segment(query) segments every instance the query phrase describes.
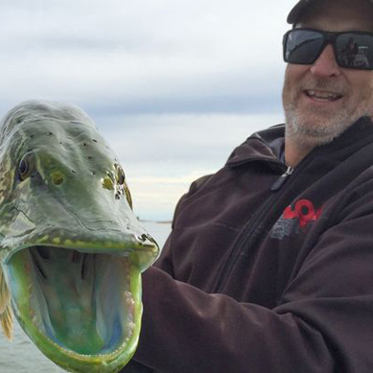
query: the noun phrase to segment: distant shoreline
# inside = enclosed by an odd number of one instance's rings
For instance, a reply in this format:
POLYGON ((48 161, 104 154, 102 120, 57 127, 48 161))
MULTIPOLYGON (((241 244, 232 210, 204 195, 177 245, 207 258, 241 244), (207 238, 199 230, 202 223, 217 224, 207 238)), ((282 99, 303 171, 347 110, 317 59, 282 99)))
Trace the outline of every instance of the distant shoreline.
POLYGON ((159 221, 155 220, 139 219, 140 222, 149 223, 166 224, 171 224, 172 222, 172 220, 163 220, 159 221))

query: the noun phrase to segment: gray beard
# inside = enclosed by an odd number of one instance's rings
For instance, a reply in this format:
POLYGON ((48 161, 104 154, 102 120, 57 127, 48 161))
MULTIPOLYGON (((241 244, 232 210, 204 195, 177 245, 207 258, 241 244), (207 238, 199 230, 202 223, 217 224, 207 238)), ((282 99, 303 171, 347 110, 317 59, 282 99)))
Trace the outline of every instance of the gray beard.
POLYGON ((307 118, 305 114, 300 113, 298 109, 293 104, 284 105, 286 124, 286 138, 296 142, 301 145, 314 147, 324 145, 331 142, 338 137, 356 121, 359 117, 351 117, 346 110, 342 110, 330 117, 323 117, 320 112, 320 119, 317 119, 312 122, 307 118))

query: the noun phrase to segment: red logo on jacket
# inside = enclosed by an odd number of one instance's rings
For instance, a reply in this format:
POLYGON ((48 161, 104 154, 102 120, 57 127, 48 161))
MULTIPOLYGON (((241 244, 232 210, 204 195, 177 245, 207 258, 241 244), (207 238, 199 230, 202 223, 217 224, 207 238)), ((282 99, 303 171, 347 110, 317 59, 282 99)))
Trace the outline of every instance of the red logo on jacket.
POLYGON ((317 220, 320 216, 322 211, 322 207, 316 210, 312 202, 303 198, 295 203, 294 209, 290 206, 287 207, 283 213, 283 219, 291 219, 298 218, 299 220, 300 227, 305 227, 309 222, 317 220))
POLYGON ((317 220, 320 216, 322 212, 322 208, 316 209, 313 203, 306 199, 301 199, 294 204, 287 207, 284 211, 280 218, 273 227, 271 233, 271 237, 273 238, 282 240, 284 237, 288 237, 298 235, 300 231, 300 228, 306 228, 309 223, 317 220))

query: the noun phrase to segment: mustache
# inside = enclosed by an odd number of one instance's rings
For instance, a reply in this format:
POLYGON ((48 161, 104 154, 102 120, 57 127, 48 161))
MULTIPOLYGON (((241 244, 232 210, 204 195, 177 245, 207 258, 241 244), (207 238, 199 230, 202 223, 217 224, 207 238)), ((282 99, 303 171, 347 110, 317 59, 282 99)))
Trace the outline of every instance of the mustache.
POLYGON ((334 79, 329 79, 313 77, 308 77, 303 80, 299 86, 299 91, 310 90, 321 90, 336 93, 343 95, 345 95, 344 94, 346 90, 345 86, 343 82, 337 81, 332 80, 334 79))

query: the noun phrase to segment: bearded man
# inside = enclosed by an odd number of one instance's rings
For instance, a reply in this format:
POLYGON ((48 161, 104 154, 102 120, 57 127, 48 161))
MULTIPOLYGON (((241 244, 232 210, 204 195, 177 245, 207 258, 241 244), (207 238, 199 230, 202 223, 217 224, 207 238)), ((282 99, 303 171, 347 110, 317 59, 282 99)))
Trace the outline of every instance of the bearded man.
POLYGON ((275 126, 255 134, 234 151, 223 169, 213 175, 206 176, 194 182, 176 208, 172 232, 156 265, 145 272, 143 279, 144 320, 139 347, 132 364, 123 372, 200 373, 316 373, 372 373, 373 366, 373 122, 373 0, 300 0, 288 15, 288 22, 294 26, 284 37, 284 58, 287 63, 283 93, 283 102, 286 124, 275 126), (344 53, 352 42, 354 55, 344 53))

